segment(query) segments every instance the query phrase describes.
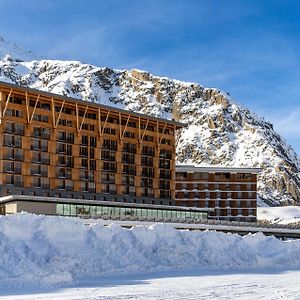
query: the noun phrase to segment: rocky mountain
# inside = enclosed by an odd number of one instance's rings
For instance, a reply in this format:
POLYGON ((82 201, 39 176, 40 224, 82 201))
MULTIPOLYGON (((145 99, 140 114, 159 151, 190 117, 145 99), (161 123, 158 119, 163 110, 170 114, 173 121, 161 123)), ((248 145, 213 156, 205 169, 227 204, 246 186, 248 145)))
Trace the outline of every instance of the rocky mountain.
MULTIPOLYGON (((0 80, 85 100, 123 108, 129 110, 166 118, 172 118, 188 124, 187 128, 182 129, 178 134, 177 159, 179 163, 226 166, 259 167, 263 168, 258 181, 260 198, 270 205, 300 204, 300 160, 298 156, 279 134, 275 132, 272 125, 235 102, 229 95, 214 88, 207 88, 195 83, 188 83, 152 75, 145 71, 133 70, 115 70, 107 68, 100 68, 95 66, 74 61, 38 60, 28 60, 28 53, 18 52, 18 56, 8 51, 8 55, 2 55, 5 50, 0 50, 1 57, 0 64, 0 80)), ((0 49, 4 42, 0 40, 0 49)))

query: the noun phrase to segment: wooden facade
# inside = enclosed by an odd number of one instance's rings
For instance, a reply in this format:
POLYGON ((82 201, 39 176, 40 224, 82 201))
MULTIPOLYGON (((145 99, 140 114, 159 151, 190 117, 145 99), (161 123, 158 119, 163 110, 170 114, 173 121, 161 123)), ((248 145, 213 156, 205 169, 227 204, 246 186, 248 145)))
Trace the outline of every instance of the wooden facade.
POLYGON ((185 166, 184 165, 176 167, 176 187, 175 204, 181 206, 194 206, 202 208, 212 208, 215 210, 210 213, 210 218, 220 220, 237 221, 256 221, 257 211, 257 174, 262 169, 248 168, 225 168, 203 167, 185 166))
POLYGON ((62 197, 169 205, 174 204, 175 192, 175 131, 183 126, 180 123, 135 113, 99 104, 82 101, 54 94, 0 82, 0 195, 18 194, 22 195, 62 197))

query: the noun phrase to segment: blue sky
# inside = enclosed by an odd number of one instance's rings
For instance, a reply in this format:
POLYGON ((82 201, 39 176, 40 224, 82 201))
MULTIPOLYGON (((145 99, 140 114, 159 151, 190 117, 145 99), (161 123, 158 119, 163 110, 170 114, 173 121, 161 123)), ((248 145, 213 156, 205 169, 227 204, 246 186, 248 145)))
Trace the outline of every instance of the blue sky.
POLYGON ((229 92, 234 99, 274 124, 275 128, 294 148, 300 155, 300 50, 300 1, 284 0, 166 0, 90 0, 86 1, 68 0, 0 0, 1 10, 0 33, 4 38, 47 58, 58 59, 78 60, 100 66, 106 66, 120 69, 129 68, 137 68, 147 70, 155 74, 185 81, 193 81, 209 87, 216 87, 229 92))

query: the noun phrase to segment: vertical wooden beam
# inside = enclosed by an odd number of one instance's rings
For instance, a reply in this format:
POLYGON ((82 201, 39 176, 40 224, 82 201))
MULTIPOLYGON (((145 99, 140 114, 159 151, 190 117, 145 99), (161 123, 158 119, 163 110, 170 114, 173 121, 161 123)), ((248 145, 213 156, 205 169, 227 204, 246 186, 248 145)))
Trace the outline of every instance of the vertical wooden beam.
POLYGON ((165 123, 164 126, 161 136, 159 140, 159 144, 160 146, 163 138, 164 133, 165 135, 165 131, 167 124, 167 123, 165 123))
POLYGON ((55 123, 55 128, 56 128, 59 122, 62 112, 65 102, 65 100, 63 100, 63 102, 59 112, 58 117, 55 123))
POLYGON ((107 122, 110 112, 110 110, 108 110, 106 118, 103 126, 102 129, 101 135, 103 135, 104 131, 104 130, 106 127, 107 122))
POLYGON ((156 136, 157 142, 157 146, 159 146, 159 123, 157 120, 156 125, 156 134, 157 132, 156 136))
POLYGON ((30 118, 29 125, 32 121, 34 116, 37 106, 38 103, 40 98, 40 94, 38 94, 37 100, 36 100, 34 108, 32 114, 30 118))
POLYGON ((77 131, 79 134, 79 114, 78 105, 76 102, 75 106, 76 110, 76 125, 77 131))
POLYGON ((138 141, 140 144, 141 140, 141 129, 140 131, 141 121, 139 116, 138 118, 138 141))
POLYGON ((57 128, 55 126, 56 121, 55 120, 55 106, 54 99, 55 98, 51 97, 51 101, 52 113, 52 118, 53 128, 57 128))
POLYGON ((10 89, 9 95, 8 96, 5 102, 5 105, 2 113, 2 117, 6 116, 5 115, 5 113, 7 109, 10 98, 12 93, 13 89, 10 89))
POLYGON ((101 125, 101 110, 99 106, 98 111, 98 133, 101 138, 102 127, 101 129, 102 126, 101 125))
POLYGON ((144 137, 148 126, 149 120, 148 118, 146 124, 141 140, 143 142, 144 137))
POLYGON ((80 132, 81 132, 83 124, 85 120, 87 111, 88 109, 88 104, 85 108, 84 114, 82 120, 80 124, 79 131, 80 132))
POLYGON ((122 131, 122 123, 121 125, 122 121, 122 117, 120 111, 118 115, 119 115, 119 138, 121 141, 122 131))
POLYGON ((124 135, 128 125, 130 119, 130 115, 128 115, 128 116, 125 127, 122 133, 121 140, 124 138, 124 135))
POLYGON ((2 105, 4 94, 2 90, 0 90, 0 125, 2 122, 2 105))
POLYGON ((26 106, 26 110, 27 122, 28 124, 30 123, 30 119, 29 104, 28 94, 29 93, 25 92, 25 98, 26 106))

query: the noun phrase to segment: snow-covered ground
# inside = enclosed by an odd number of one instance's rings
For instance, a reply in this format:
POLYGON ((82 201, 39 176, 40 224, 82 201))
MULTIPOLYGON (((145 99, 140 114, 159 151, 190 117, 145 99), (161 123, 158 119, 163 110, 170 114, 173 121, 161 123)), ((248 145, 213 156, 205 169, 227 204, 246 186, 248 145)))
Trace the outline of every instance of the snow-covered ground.
POLYGON ((300 298, 300 271, 290 271, 288 272, 261 272, 251 273, 213 272, 209 273, 193 272, 182 272, 163 274, 157 274, 153 276, 129 276, 125 278, 113 278, 97 280, 89 280, 81 283, 74 287, 46 290, 22 290, 10 292, 0 291, 0 299, 15 300, 33 299, 38 300, 57 299, 61 299, 65 300, 69 299, 125 300, 155 300, 160 299, 173 300, 226 299, 245 299, 250 300, 265 299, 283 299, 288 300, 300 298))
POLYGON ((65 286, 70 286, 88 279, 103 279, 108 277, 129 276, 146 276, 159 272, 186 272, 194 269, 199 274, 206 272, 236 272, 240 273, 259 272, 278 272, 290 270, 300 270, 300 240, 282 241, 273 237, 267 237, 259 233, 242 237, 235 234, 228 234, 211 231, 180 231, 164 224, 159 224, 148 226, 140 226, 130 229, 125 229, 116 224, 105 227, 99 224, 87 226, 78 219, 59 217, 50 217, 27 214, 18 215, 6 216, 0 216, 0 253, 1 257, 0 272, 0 290, 9 290, 45 288, 55 288, 65 286))
POLYGON ((300 206, 287 206, 283 207, 258 207, 257 212, 257 216, 259 220, 265 220, 269 221, 273 223, 284 224, 296 223, 300 222, 300 206))

